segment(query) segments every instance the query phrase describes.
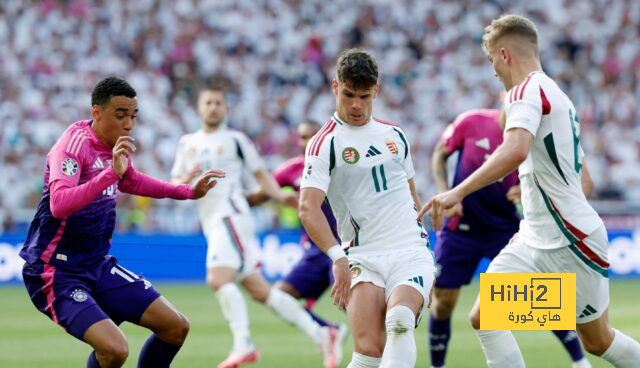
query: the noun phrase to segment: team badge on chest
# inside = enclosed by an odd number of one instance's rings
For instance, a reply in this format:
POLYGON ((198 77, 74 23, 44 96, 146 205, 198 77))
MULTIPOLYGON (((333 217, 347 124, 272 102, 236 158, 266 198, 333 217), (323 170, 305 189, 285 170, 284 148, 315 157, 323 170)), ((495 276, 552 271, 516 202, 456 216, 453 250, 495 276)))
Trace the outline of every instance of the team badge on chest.
POLYGON ((65 175, 70 176, 72 176, 76 174, 78 167, 78 165, 76 161, 71 158, 66 158, 62 163, 62 171, 65 175))
POLYGON ((346 147, 342 152, 342 157, 345 162, 349 164, 353 164, 357 163, 360 157, 359 153, 355 148, 351 147, 346 147))
POLYGON ((398 150, 397 146, 393 140, 388 138, 385 141, 385 143, 390 152, 394 155, 396 155, 398 154, 398 150))

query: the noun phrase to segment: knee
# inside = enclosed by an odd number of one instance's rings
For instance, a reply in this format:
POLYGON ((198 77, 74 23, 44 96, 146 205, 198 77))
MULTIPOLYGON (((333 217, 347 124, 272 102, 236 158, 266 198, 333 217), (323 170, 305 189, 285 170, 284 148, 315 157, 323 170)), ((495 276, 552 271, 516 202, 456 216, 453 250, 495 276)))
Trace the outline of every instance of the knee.
POLYGON ((475 330, 479 330, 480 328, 480 311, 475 308, 470 312, 469 316, 469 320, 471 325, 475 330))
POLYGON ((216 292, 228 282, 220 280, 219 280, 210 275, 207 275, 206 280, 207 285, 214 291, 216 292))
POLYGON ((104 346, 96 350, 96 355, 101 363, 102 365, 106 365, 108 367, 121 367, 127 359, 129 353, 128 346, 126 340, 113 340, 115 341, 110 341, 104 346))
POLYGON ((362 339, 356 343, 354 347, 354 351, 364 356, 377 358, 381 357, 383 352, 384 346, 384 342, 380 343, 381 342, 374 341, 374 339, 362 339))
POLYGON ((387 337, 405 335, 409 333, 413 333, 415 326, 416 318, 412 310, 408 307, 402 305, 398 305, 393 307, 387 312, 385 320, 387 337))
POLYGON ((582 341, 584 349, 591 354, 598 356, 602 356, 610 346, 610 342, 606 342, 604 338, 588 339, 590 338, 583 338, 582 341))
POLYGON ((187 318, 183 315, 179 313, 179 318, 172 322, 168 329, 162 334, 161 339, 166 342, 172 345, 181 346, 184 342, 187 336, 190 329, 190 324, 187 318))
MULTIPOLYGON (((256 286, 247 288, 247 290, 251 298, 256 301, 264 304, 267 300, 271 291, 271 288, 267 287, 254 287, 256 286)), ((280 290, 277 291, 281 292, 280 290)))
POLYGON ((455 303, 451 300, 447 298, 434 297, 431 309, 433 316, 437 319, 441 320, 450 318, 452 313, 455 306, 455 303))

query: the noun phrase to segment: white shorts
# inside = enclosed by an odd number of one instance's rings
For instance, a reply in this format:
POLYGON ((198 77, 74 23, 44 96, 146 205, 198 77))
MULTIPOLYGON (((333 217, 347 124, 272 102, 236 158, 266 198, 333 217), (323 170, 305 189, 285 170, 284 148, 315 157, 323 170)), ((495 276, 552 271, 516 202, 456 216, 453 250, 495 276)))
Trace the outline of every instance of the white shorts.
POLYGON ((253 221, 250 214, 235 214, 237 215, 228 216, 211 221, 203 227, 208 246, 207 253, 206 264, 207 268, 222 267, 228 267, 237 270, 238 276, 240 280, 259 270, 260 266, 260 249, 254 232, 253 221))
POLYGON ((386 303, 388 301, 394 289, 402 284, 412 287, 422 294, 424 302, 422 310, 415 325, 419 323, 422 313, 429 303, 430 294, 435 278, 436 268, 434 258, 430 250, 425 247, 369 254, 349 254, 349 267, 352 275, 351 288, 362 282, 369 282, 384 289, 386 303))
POLYGON ((586 238, 578 244, 555 249, 544 249, 534 248, 526 244, 526 239, 522 239, 516 235, 508 245, 493 259, 488 268, 487 273, 576 273, 576 322, 580 324, 589 322, 599 318, 609 305, 609 285, 607 255, 608 241, 606 229, 602 226, 593 232, 586 238))

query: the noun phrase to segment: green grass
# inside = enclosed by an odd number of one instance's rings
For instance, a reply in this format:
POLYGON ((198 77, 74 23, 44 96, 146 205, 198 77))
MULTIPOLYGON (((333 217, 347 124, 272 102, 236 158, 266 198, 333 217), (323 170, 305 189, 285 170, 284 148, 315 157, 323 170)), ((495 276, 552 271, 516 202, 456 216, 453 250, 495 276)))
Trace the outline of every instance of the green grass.
MULTIPOLYGON (((0 292, 0 367, 83 367, 90 350, 89 346, 68 335, 34 308, 23 287, 1 287, 0 292)), ((158 284, 157 288, 180 310, 190 318, 192 328, 186 343, 174 361, 173 367, 215 367, 226 355, 231 345, 230 335, 214 295, 202 284, 158 284)), ((251 367, 269 367, 288 368, 321 367, 321 358, 311 342, 301 333, 289 325, 280 321, 270 310, 250 301, 251 326, 255 342, 262 354, 262 359, 251 367)), ((478 284, 473 284, 463 290, 460 301, 453 318, 453 334, 450 344, 447 363, 448 368, 484 367, 484 359, 481 349, 466 317, 477 292, 478 284)), ((529 368, 570 367, 569 358, 552 333, 547 331, 526 331, 515 333, 529 368)), ((612 281, 610 316, 612 324, 634 338, 640 339, 640 318, 638 313, 640 302, 640 281, 612 281)), ((130 324, 124 324, 123 329, 129 340, 131 354, 125 367, 135 367, 138 352, 149 331, 130 324)), ((426 317, 416 332, 418 351, 418 367, 429 367, 426 331, 428 321, 426 317)), ((317 312, 334 320, 345 321, 345 316, 330 304, 329 298, 324 297, 317 306, 317 312)), ((594 367, 609 367, 608 363, 596 357, 589 357, 594 367)), ((344 367, 348 361, 353 344, 350 340, 345 349, 344 367)))

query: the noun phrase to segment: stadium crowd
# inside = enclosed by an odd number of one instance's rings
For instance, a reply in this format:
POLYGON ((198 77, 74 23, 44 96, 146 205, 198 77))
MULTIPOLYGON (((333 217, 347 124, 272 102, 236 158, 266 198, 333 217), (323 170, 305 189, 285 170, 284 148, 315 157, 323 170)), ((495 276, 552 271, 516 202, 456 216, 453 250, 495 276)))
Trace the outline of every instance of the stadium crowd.
MULTIPOLYGON (((381 91, 374 105, 378 118, 400 123, 411 138, 417 185, 424 199, 435 193, 428 162, 436 137, 457 114, 474 107, 499 107, 500 84, 479 45, 484 26, 505 11, 529 15, 539 26, 545 71, 562 85, 576 105, 580 114, 582 140, 598 197, 640 201, 640 133, 638 100, 640 96, 640 2, 631 0, 466 1, 373 0, 368 2, 307 0, 164 0, 53 0, 31 1, 9 0, 0 2, 0 173, 0 232, 32 217, 41 190, 44 156, 69 123, 90 117, 90 89, 102 77, 112 73, 126 78, 137 90, 140 112, 134 136, 139 138, 135 161, 138 170, 168 179, 178 137, 199 127, 194 96, 201 82, 215 77, 228 83, 230 107, 229 124, 252 137, 271 168, 297 153, 293 128, 307 116, 322 123, 329 118, 335 105, 330 83, 337 53, 345 47, 360 46, 372 52, 379 59, 381 91)), ((188 204, 123 197, 121 204, 129 208, 121 226, 177 232, 197 230, 197 219, 188 204)))

